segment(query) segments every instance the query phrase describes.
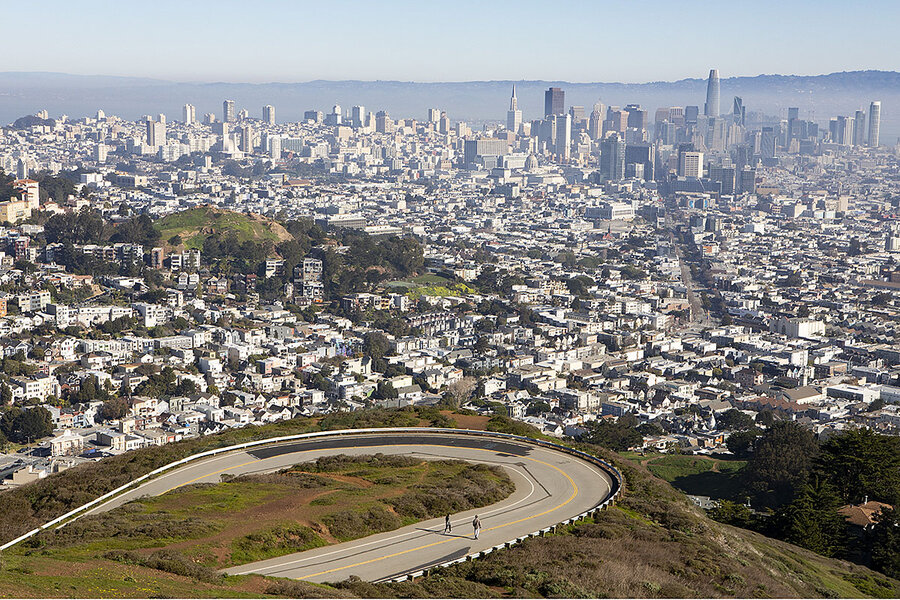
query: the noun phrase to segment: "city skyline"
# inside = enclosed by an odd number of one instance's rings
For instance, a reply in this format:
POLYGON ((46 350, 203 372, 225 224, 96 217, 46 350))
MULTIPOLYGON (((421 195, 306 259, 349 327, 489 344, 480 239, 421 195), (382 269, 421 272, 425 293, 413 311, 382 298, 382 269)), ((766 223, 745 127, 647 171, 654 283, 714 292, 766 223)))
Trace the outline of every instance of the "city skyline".
MULTIPOLYGON (((235 35, 244 35, 247 24, 242 5, 231 0, 216 3, 200 2, 186 6, 167 0, 158 1, 150 12, 141 6, 113 4, 107 0, 91 0, 75 4, 52 1, 46 6, 51 17, 42 23, 41 44, 34 44, 30 28, 10 28, 0 45, 13 70, 148 77, 179 81, 268 82, 272 81, 353 80, 452 81, 506 79, 647 82, 702 76, 711 56, 727 75, 750 76, 774 71, 805 76, 843 70, 894 68, 891 58, 900 48, 889 27, 900 13, 892 3, 880 2, 870 8, 883 17, 871 23, 864 42, 847 47, 836 45, 816 46, 816 53, 806 52, 822 27, 831 26, 840 6, 837 2, 795 2, 806 26, 799 31, 790 19, 771 19, 784 5, 766 1, 750 12, 727 6, 704 14, 704 35, 692 38, 690 53, 683 47, 684 31, 691 26, 683 8, 659 2, 643 3, 639 12, 632 3, 618 2, 596 5, 569 1, 539 18, 543 27, 567 30, 565 47, 510 41, 495 31, 498 24, 514 30, 533 29, 539 4, 524 1, 515 10, 465 2, 459 14, 478 16, 463 20, 467 37, 480 43, 458 45, 460 28, 448 27, 439 7, 403 1, 374 5, 346 0, 323 6, 275 1, 265 2, 259 17, 264 33, 237 51, 235 35), (139 21, 141 29, 156 32, 149 43, 136 43, 134 25, 139 21), (606 28, 598 36, 597 22, 633 23, 634 27, 606 28), (84 34, 101 31, 103 43, 83 44, 84 34), (641 45, 633 44, 636 30, 641 33, 641 45), (337 39, 355 40, 355 44, 338 44, 337 39), (768 43, 757 44, 763 33, 768 43)), ((9 22, 27 22, 30 12, 24 5, 8 7, 5 13, 9 22)))

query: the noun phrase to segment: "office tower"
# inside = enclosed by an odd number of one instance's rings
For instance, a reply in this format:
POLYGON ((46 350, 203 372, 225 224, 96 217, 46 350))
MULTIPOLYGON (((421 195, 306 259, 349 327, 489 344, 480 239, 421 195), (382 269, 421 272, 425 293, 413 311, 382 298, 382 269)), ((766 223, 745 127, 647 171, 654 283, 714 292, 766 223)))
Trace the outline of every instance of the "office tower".
POLYGON ((204 123, 208 125, 212 125, 216 122, 216 118, 214 114, 215 113, 206 113, 204 116, 204 123))
POLYGON ((235 105, 233 100, 225 100, 223 103, 223 121, 227 123, 234 122, 235 120, 235 105))
MULTIPOLYGON (((464 168, 469 169, 475 169, 479 167, 478 158, 492 157, 495 159, 508 153, 508 144, 505 140, 489 138, 484 138, 475 140, 465 140, 463 155, 464 168)), ((487 162, 496 162, 496 160, 490 160, 487 162)))
POLYGON ((625 173, 625 142, 616 133, 601 141, 600 174, 602 179, 607 180, 618 181, 624 179, 625 173))
POLYGON ((166 127, 164 122, 154 121, 152 118, 147 120, 146 125, 146 141, 148 146, 156 146, 165 145, 166 141, 166 127))
POLYGON ((325 119, 325 125, 337 126, 341 125, 343 120, 342 113, 342 107, 339 105, 334 105, 331 113, 328 114, 325 119))
MULTIPOLYGON (((599 110, 595 107, 591 114, 589 122, 588 131, 589 136, 594 140, 599 140, 602 136, 603 119, 602 110, 599 110)), ((601 109, 602 105, 600 105, 601 109)))
POLYGON ((610 106, 607 111, 607 117, 604 123, 604 135, 610 132, 615 132, 624 135, 625 132, 628 126, 628 113, 616 106, 610 106))
POLYGON ((379 111, 376 115, 375 119, 376 127, 376 132, 381 133, 394 133, 394 122, 385 111, 379 111))
POLYGON ((561 160, 568 160, 570 157, 570 152, 572 136, 572 117, 568 114, 563 115, 555 115, 556 124, 555 152, 561 160))
POLYGON ((516 90, 515 85, 513 85, 509 109, 507 113, 507 129, 514 133, 518 133, 522 120, 522 111, 518 109, 516 90))
POLYGON ((762 128, 760 138, 760 154, 763 159, 774 159, 776 155, 776 137, 774 128, 770 126, 762 128))
POLYGON ((251 125, 243 125, 240 130, 241 134, 240 145, 240 151, 247 153, 251 153, 254 147, 253 140, 253 131, 251 125))
POLYGON ((703 152, 689 151, 679 153, 678 175, 682 177, 698 179, 702 177, 703 173, 703 166, 704 156, 703 152))
POLYGON ((351 120, 353 128, 361 128, 365 126, 366 120, 366 110, 364 106, 360 105, 356 105, 351 108, 351 120))
POLYGON ((196 122, 196 109, 194 105, 190 104, 185 104, 183 107, 183 119, 184 123, 190 125, 196 122))
POLYGON ((545 93, 545 117, 552 115, 557 115, 565 113, 565 93, 561 88, 551 87, 545 93))
POLYGON ((854 139, 853 130, 854 132, 855 117, 838 116, 830 121, 829 128, 830 136, 833 143, 840 145, 851 145, 854 139))
POLYGON ((304 121, 310 121, 314 123, 322 123, 324 118, 322 111, 313 110, 309 110, 304 112, 304 121))
POLYGON ((741 193, 756 194, 756 169, 748 166, 741 169, 739 185, 741 193))
POLYGON ((275 111, 275 107, 271 105, 265 105, 262 109, 262 119, 265 124, 270 125, 276 125, 275 111))
POLYGON ((441 111, 437 108, 429 108, 427 112, 427 122, 435 124, 439 122, 441 111))
POLYGON ((438 122, 438 129, 439 133, 444 134, 450 134, 451 130, 450 120, 445 111, 441 111, 438 122))
POLYGON ((107 158, 108 150, 107 145, 100 143, 95 146, 93 156, 95 161, 99 163, 105 162, 107 158))
POLYGON ((652 180, 654 175, 654 148, 648 144, 626 144, 624 156, 626 172, 634 165, 640 165, 641 169, 633 169, 636 178, 641 178, 645 180, 652 180), (636 175, 638 171, 642 172, 640 176, 636 175))
POLYGON ((639 104, 630 104, 625 106, 624 110, 626 114, 626 124, 627 128, 634 128, 640 130, 646 130, 648 118, 648 113, 646 110, 642 110, 639 104))
POLYGON ((745 126, 746 122, 746 108, 743 104, 742 98, 734 95, 733 104, 732 116, 734 124, 745 126))
POLYGON ((573 127, 582 126, 586 120, 585 110, 583 106, 574 105, 570 107, 568 113, 571 117, 573 127))
POLYGON ((873 147, 877 147, 879 144, 880 130, 880 115, 881 105, 880 101, 873 101, 870 105, 869 115, 868 136, 868 146, 873 147))
POLYGON ((704 112, 704 116, 718 117, 720 106, 720 88, 719 75, 717 69, 711 69, 709 75, 707 89, 706 102, 704 112))
POLYGON ((684 119, 685 123, 692 123, 696 124, 698 121, 699 111, 699 107, 691 105, 692 106, 686 106, 684 110, 684 119))
POLYGON ((854 117, 854 131, 852 143, 857 146, 861 146, 866 143, 865 134, 865 121, 866 117, 865 112, 861 110, 856 110, 854 117))

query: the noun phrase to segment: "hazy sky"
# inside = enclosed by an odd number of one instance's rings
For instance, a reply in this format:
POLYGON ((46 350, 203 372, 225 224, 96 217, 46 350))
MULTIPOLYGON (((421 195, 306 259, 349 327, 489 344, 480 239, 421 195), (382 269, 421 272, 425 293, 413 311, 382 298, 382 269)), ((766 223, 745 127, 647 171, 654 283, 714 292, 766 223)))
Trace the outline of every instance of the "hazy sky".
POLYGON ((546 80, 643 82, 705 76, 714 65, 723 77, 769 73, 812 75, 837 71, 871 69, 896 70, 900 39, 894 30, 900 18, 900 2, 874 0, 860 6, 837 0, 727 0, 723 2, 634 0, 554 1, 320 0, 212 0, 47 0, 39 3, 0 1, 4 35, 0 36, 0 70, 139 76, 187 81, 288 82, 329 79, 444 81, 542 79, 546 80))

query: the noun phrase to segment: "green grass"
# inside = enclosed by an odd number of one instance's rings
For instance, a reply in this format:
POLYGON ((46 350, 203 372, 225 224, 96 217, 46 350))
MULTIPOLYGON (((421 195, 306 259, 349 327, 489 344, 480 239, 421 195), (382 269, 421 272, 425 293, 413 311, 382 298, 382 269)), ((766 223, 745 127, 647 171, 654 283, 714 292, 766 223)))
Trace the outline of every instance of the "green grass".
POLYGON ((746 461, 712 459, 707 457, 688 455, 663 455, 646 462, 648 469, 656 476, 670 483, 687 494, 709 496, 717 499, 734 499, 740 497, 739 471, 744 467, 746 461))
MULTIPOLYGON (((456 510, 485 506, 508 496, 515 487, 504 472, 459 461, 425 461, 411 457, 377 455, 352 457, 339 455, 299 464, 278 473, 232 477, 226 474, 221 484, 194 484, 158 496, 142 498, 105 513, 83 517, 58 530, 47 531, 5 552, 0 563, 0 597, 21 596, 242 597, 261 585, 249 578, 224 578, 215 571, 222 568, 280 556, 397 528, 456 510)), ((276 594, 300 594, 299 589, 274 587, 276 594)), ((341 595, 338 591, 323 589, 324 595, 341 595)))
POLYGON ((154 223, 154 227, 160 232, 163 242, 176 235, 180 236, 185 247, 200 249, 205 239, 210 235, 222 237, 234 234, 240 242, 269 240, 277 242, 285 238, 278 233, 283 229, 273 222, 257 219, 245 214, 206 207, 200 207, 169 215, 154 223), (212 232, 202 232, 205 228, 212 232))

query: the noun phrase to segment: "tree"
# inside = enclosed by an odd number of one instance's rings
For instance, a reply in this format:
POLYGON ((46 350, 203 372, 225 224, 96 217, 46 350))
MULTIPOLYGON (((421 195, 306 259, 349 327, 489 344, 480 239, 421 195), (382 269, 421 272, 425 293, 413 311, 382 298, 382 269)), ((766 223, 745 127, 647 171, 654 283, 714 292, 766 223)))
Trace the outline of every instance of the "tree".
POLYGON ((6 406, 12 404, 13 400, 13 393, 10 387, 4 382, 0 387, 0 406, 6 406))
POLYGON ((829 438, 822 446, 817 465, 818 471, 830 482, 845 503, 859 504, 866 496, 896 506, 900 503, 900 437, 878 434, 867 428, 862 428, 829 438))
POLYGON ((842 554, 846 545, 846 520, 838 511, 841 503, 833 488, 827 481, 816 477, 803 487, 799 496, 788 505, 778 512, 775 518, 780 533, 784 540, 829 557, 842 554))
POLYGON ((116 398, 107 401, 102 404, 99 409, 97 415, 102 421, 117 420, 124 417, 129 413, 130 405, 126 398, 116 398))
POLYGON ((791 501, 806 482, 814 465, 814 461, 818 453, 818 445, 811 431, 794 422, 782 421, 774 424, 757 439, 753 446, 753 454, 743 471, 746 490, 767 506, 778 508, 791 501))
POLYGON ((379 332, 369 332, 364 336, 363 352, 374 360, 383 358, 390 350, 390 342, 384 334, 379 332))
POLYGON ((28 443, 52 434, 54 427, 51 413, 43 407, 36 407, 24 410, 15 408, 6 411, 0 418, 0 431, 10 440, 17 443, 28 443))
POLYGON ((718 416, 716 420, 718 427, 725 430, 734 431, 740 431, 753 428, 754 424, 753 418, 737 409, 732 408, 718 416))
POLYGON ((477 381, 474 377, 463 377, 463 378, 447 385, 446 395, 445 396, 454 408, 458 408, 468 401, 476 387, 477 381))
POLYGON ((900 577, 900 512, 896 509, 883 508, 875 518, 876 522, 870 533, 871 547, 871 560, 874 568, 891 577, 900 577))
POLYGON ((738 431, 731 434, 726 441, 726 445, 729 451, 733 453, 738 458, 748 458, 752 455, 754 442, 761 433, 761 429, 756 428, 746 430, 738 431))
POLYGON ((589 422, 586 427, 587 432, 580 437, 580 441, 595 444, 619 452, 626 451, 633 447, 643 445, 643 437, 637 429, 637 419, 632 415, 623 415, 614 422, 604 419, 599 419, 589 422))
POLYGON ((375 392, 374 397, 381 400, 393 399, 397 398, 399 394, 390 381, 381 381, 378 385, 375 392))

